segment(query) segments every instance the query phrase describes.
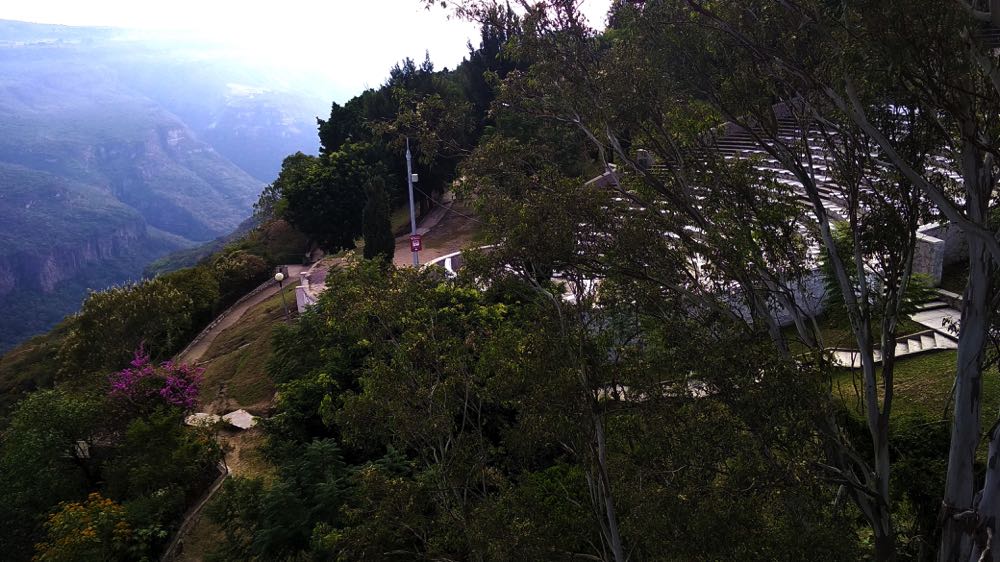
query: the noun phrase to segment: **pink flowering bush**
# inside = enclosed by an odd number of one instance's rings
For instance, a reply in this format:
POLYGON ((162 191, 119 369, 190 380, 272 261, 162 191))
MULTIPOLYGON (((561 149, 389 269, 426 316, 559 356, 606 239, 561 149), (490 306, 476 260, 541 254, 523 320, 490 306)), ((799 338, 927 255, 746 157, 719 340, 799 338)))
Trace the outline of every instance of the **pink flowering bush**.
POLYGON ((109 396, 126 399, 136 404, 147 403, 151 400, 158 399, 168 404, 181 407, 186 410, 193 410, 196 404, 204 369, 184 364, 179 364, 169 361, 164 362, 158 367, 151 362, 148 354, 141 346, 135 353, 129 367, 110 375, 109 379, 110 385, 109 396))

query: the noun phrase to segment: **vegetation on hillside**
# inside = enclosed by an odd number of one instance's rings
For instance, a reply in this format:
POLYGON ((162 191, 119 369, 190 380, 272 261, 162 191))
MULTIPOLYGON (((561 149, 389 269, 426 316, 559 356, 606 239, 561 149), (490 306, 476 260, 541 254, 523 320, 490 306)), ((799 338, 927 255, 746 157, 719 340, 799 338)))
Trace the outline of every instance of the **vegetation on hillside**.
POLYGON ((375 263, 359 263, 334 275, 319 304, 277 335, 270 373, 280 383, 276 411, 266 423, 268 457, 280 468, 275 481, 233 480, 210 510, 227 537, 216 559, 363 559, 394 551, 411 558, 463 558, 481 555, 504 559, 569 559, 597 554, 606 513, 585 508, 592 501, 606 502, 610 486, 633 552, 644 558, 757 557, 763 559, 852 558, 856 544, 839 539, 851 524, 823 501, 821 472, 797 463, 807 436, 810 400, 823 401, 822 376, 780 361, 762 364, 768 343, 748 340, 721 348, 710 363, 697 360, 694 351, 740 337, 709 317, 698 325, 678 314, 670 326, 641 315, 622 318, 618 307, 588 318, 559 316, 550 301, 560 291, 554 284, 538 292, 511 280, 483 292, 467 281, 447 285, 437 271, 387 270, 375 263), (704 399, 688 393, 690 380, 722 391, 704 399), (649 329, 657 344, 642 346, 634 337, 637 323, 649 329), (744 380, 750 364, 767 370, 763 385, 744 380), (664 355, 688 360, 663 363, 664 355))
MULTIPOLYGON (((367 254, 330 271, 319 303, 275 329, 268 347, 258 332, 277 311, 274 301, 220 341, 212 382, 237 381, 243 359, 268 372, 254 384, 238 381, 246 399, 276 392, 263 428, 268 475, 231 477, 206 511, 220 532, 212 560, 859 560, 999 560, 993 537, 1000 531, 1000 427, 982 431, 996 409, 1000 278, 995 163, 1000 96, 990 78, 994 56, 970 30, 981 13, 919 0, 904 3, 616 2, 603 33, 587 28, 572 2, 519 3, 519 13, 497 1, 455 2, 457 14, 482 22, 482 42, 455 71, 403 60, 380 88, 363 92, 319 123, 320 155, 292 154, 257 203, 258 219, 281 219, 330 251, 351 247, 363 235, 367 254), (465 251, 457 278, 436 269, 397 268, 381 259, 391 200, 401 198, 407 140, 416 160, 424 209, 451 183, 475 206, 486 248, 465 251), (921 282, 915 271, 920 223, 950 217, 969 243, 958 350, 895 358, 896 337, 907 332, 921 282), (826 316, 808 316, 793 291, 819 268, 824 268, 832 308, 826 316), (849 372, 832 363, 822 341, 835 334, 857 349, 863 366, 849 372), (725 130, 745 133, 743 148, 726 148, 725 130), (228 357, 246 343, 267 352, 228 357), (748 145, 759 155, 739 159, 748 145)), ((235 243, 197 267, 93 296, 57 339, 57 386, 32 393, 15 407, 0 446, 0 537, 18 557, 58 558, 81 532, 95 537, 86 554, 119 561, 155 550, 218 454, 203 433, 181 429, 178 417, 192 406, 201 372, 158 361, 270 266, 265 256, 235 243)), ((15 366, 38 355, 25 349, 15 366)))
POLYGON ((32 339, 0 358, 0 437, 0 499, 3 503, 1 540, 8 548, 5 555, 14 560, 29 559, 33 552, 40 560, 133 560, 156 556, 170 537, 186 509, 218 474, 215 466, 222 454, 210 433, 181 424, 200 396, 201 371, 166 361, 189 342, 217 314, 271 275, 275 258, 284 259, 290 252, 298 257, 304 249, 304 238, 279 221, 265 224, 193 268, 182 269, 148 280, 91 294, 79 313, 67 318, 54 332, 32 339), (79 544, 81 533, 92 537, 79 544), (101 526, 117 520, 110 529, 101 526))
MULTIPOLYGON (((469 304, 454 296, 446 307, 413 285, 383 288, 372 304, 339 277, 350 304, 338 309, 332 294, 319 307, 334 310, 308 332, 278 333, 272 374, 281 386, 272 437, 272 461, 288 475, 277 484, 234 484, 233 494, 257 508, 220 510, 216 519, 230 530, 224 556, 250 559, 307 556, 352 558, 391 551, 417 558, 571 558, 582 555, 604 560, 692 558, 851 558, 866 550, 875 560, 928 559, 939 547, 948 560, 991 555, 992 507, 972 503, 971 489, 993 494, 991 465, 974 464, 985 452, 977 426, 985 395, 980 378, 990 365, 997 256, 986 211, 958 222, 967 236, 986 236, 981 252, 970 257, 981 278, 967 280, 967 294, 983 304, 963 306, 963 335, 956 376, 975 417, 948 407, 947 394, 933 393, 942 413, 955 415, 955 434, 945 437, 939 423, 913 419, 903 396, 917 391, 904 382, 917 359, 896 360, 892 351, 921 288, 913 266, 920 223, 960 211, 937 187, 941 151, 970 127, 969 116, 941 97, 958 96, 988 120, 997 99, 979 69, 963 67, 979 89, 923 90, 908 78, 934 75, 900 38, 901 21, 926 24, 921 47, 936 53, 954 53, 951 42, 970 27, 959 8, 857 7, 832 15, 826 7, 680 3, 617 3, 603 34, 583 26, 572 2, 524 6, 524 18, 506 19, 494 2, 459 2, 458 13, 511 30, 503 53, 513 62, 498 86, 489 121, 459 168, 466 194, 476 199, 491 249, 483 255, 467 255, 470 284, 431 282, 440 292, 511 289, 552 323, 533 340, 550 342, 543 352, 514 339, 504 342, 505 355, 481 359, 474 324, 454 327, 467 338, 446 353, 448 322, 436 313, 465 311, 469 304), (656 404, 692 401, 694 409, 677 408, 693 443, 699 434, 697 409, 769 387, 768 365, 812 367, 820 387, 840 377, 820 351, 822 327, 795 308, 789 288, 818 265, 815 247, 827 262, 831 290, 843 307, 830 315, 866 358, 859 383, 860 421, 834 395, 797 389, 782 401, 804 425, 795 453, 799 467, 816 468, 810 490, 827 500, 816 503, 785 489, 780 495, 816 519, 798 518, 812 538, 832 530, 842 551, 827 551, 820 540, 798 554, 794 535, 780 538, 784 551, 769 552, 766 540, 780 536, 763 475, 737 495, 712 496, 750 469, 730 438, 696 447, 679 467, 668 462, 688 444, 666 437, 672 447, 652 455, 669 465, 658 472, 613 446, 622 411, 635 415, 631 454, 670 431, 656 421, 656 404), (590 509, 587 520, 566 521, 524 501, 496 499, 534 476, 517 464, 519 448, 558 442, 569 457, 558 462, 583 478, 562 481, 546 505, 590 509), (682 485, 689 475, 713 502, 669 521, 643 514, 650 528, 635 527, 632 471, 651 482, 669 472, 669 499, 693 497, 682 485), (304 448, 283 458, 281 445, 307 436, 321 439, 337 494, 309 504, 312 483, 291 489, 304 448), (574 396, 569 386, 535 401, 526 386, 510 397, 489 376, 525 367, 538 385, 561 381, 548 352, 575 374, 589 405, 579 410, 557 400, 574 396), (539 401, 564 414, 583 411, 585 437, 537 437, 521 424, 539 401), (769 163, 731 158, 709 132, 725 120, 742 125, 769 163), (700 513, 732 522, 727 501, 754 494, 760 519, 738 525, 741 543, 700 525, 700 513), (291 542, 277 541, 268 505, 301 505, 291 542), (939 521, 932 515, 960 481, 964 515, 979 524, 958 529, 948 510, 939 521), (777 324, 773 308, 784 307, 807 354, 792 360, 788 334, 777 324), (531 537, 535 516, 558 530, 527 547, 490 537, 531 537), (713 383, 705 367, 722 376, 731 366, 754 383, 713 383), (574 293, 567 302, 550 292, 554 274, 574 293), (695 476, 700 460, 708 458, 720 477, 695 476), (779 120, 798 122, 803 138, 788 138, 779 120), (614 164, 620 172, 602 182, 583 182, 614 164), (636 147, 653 153, 657 168, 636 161, 636 147), (685 391, 672 388, 670 373, 685 373, 685 391), (927 122, 927 103, 948 117, 927 122), (685 537, 713 538, 685 551, 685 537), (656 373, 659 386, 644 386, 643 373, 656 373), (503 466, 489 464, 497 449, 505 453, 503 466), (506 427, 516 427, 517 446, 507 441, 506 427), (412 296, 394 312, 396 294, 412 296), (846 86, 834 69, 854 74, 846 86), (671 538, 651 548, 652 535, 671 538), (607 361, 615 377, 600 378, 607 361), (769 529, 759 543, 751 530, 769 529), (407 466, 380 475, 384 465, 407 466), (918 465, 934 472, 917 479, 918 465), (865 66, 867 56, 887 65, 865 66)), ((439 117, 448 104, 430 94, 376 128, 382 134, 416 129, 423 151, 445 154, 449 136, 434 133, 462 121, 439 117)), ((996 181, 974 173, 963 178, 968 196, 989 202, 996 181)), ((335 140, 358 118, 335 107, 325 133, 335 140)), ((533 323, 511 302, 500 300, 520 330, 533 323)), ((760 445, 779 472, 786 454, 769 442, 760 445)), ((992 148, 965 143, 965 156, 982 160, 992 148)), ((720 416, 717 433, 753 421, 720 416)), ((387 282, 359 266, 362 287, 387 282)), ((533 426, 554 432, 565 427, 548 419, 533 426)), ((495 324, 485 331, 497 339, 508 333, 495 324)), ((543 454, 530 469, 552 468, 543 454)), ((941 373, 923 373, 942 389, 941 373)), ((646 501, 670 513, 653 493, 646 501)))

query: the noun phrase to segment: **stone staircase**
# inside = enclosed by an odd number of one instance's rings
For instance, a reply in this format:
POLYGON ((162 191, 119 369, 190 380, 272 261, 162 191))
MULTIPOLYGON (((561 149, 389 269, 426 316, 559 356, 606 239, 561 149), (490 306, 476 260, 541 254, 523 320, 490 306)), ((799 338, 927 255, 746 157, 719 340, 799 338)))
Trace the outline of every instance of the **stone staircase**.
MULTIPOLYGON (((939 350, 957 349, 957 342, 953 337, 937 330, 931 329, 898 338, 895 347, 895 358, 898 359, 920 353, 939 350)), ((840 366, 850 368, 859 368, 861 364, 860 356, 858 350, 842 349, 831 349, 833 362, 840 366)), ((876 365, 882 361, 882 354, 880 350, 875 350, 875 359, 876 365)))
MULTIPOLYGON (((792 118, 779 116, 771 126, 772 133, 757 131, 764 140, 771 134, 801 157, 811 162, 810 173, 824 207, 834 220, 844 219, 844 200, 840 190, 831 176, 834 163, 827 147, 827 140, 819 131, 812 129, 803 131, 801 124, 792 118)), ((957 338, 955 330, 961 313, 954 308, 955 299, 961 297, 939 290, 939 299, 921 306, 911 319, 928 329, 923 331, 898 338, 895 347, 895 357, 900 358, 920 353, 957 348, 957 338)), ((752 158, 757 169, 794 190, 799 204, 806 206, 812 206, 799 179, 759 145, 753 131, 731 125, 724 133, 715 137, 701 150, 718 152, 728 159, 752 158)), ((860 359, 857 351, 848 349, 830 349, 834 362, 845 367, 860 367, 860 359)), ((876 364, 882 361, 881 350, 875 350, 876 364)), ((941 161, 942 171, 947 171, 946 162, 941 161)))
MULTIPOLYGON (((939 299, 920 305, 917 312, 910 316, 911 320, 928 328, 940 332, 953 339, 957 339, 957 329, 962 313, 954 307, 954 301, 950 303, 943 299, 939 299)), ((938 294, 952 295, 944 291, 938 290, 938 294)), ((961 297, 952 294, 960 301, 961 297)))
MULTIPOLYGON (((825 140, 818 131, 808 130, 803 138, 801 126, 795 119, 788 117, 778 117, 774 124, 774 135, 782 143, 799 153, 799 157, 811 161, 812 178, 820 195, 824 208, 837 220, 844 219, 844 202, 839 189, 830 176, 833 162, 829 159, 825 140)), ((793 189, 800 204, 807 207, 812 206, 799 179, 759 145, 752 131, 736 126, 729 126, 724 133, 707 140, 705 146, 693 150, 693 154, 704 153, 720 154, 727 159, 753 159, 756 167, 760 172, 793 189)), ((651 171, 655 174, 667 174, 669 164, 652 164, 651 171)), ((770 134, 759 131, 764 139, 770 134)))

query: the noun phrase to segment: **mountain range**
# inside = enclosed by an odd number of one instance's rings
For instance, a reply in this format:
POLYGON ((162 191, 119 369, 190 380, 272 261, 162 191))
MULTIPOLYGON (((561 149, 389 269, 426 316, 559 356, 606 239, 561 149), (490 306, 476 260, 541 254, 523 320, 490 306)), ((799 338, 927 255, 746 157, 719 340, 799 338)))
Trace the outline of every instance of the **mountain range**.
POLYGON ((210 45, 159 38, 111 28, 83 28, 0 21, 0 352, 31 335, 47 330, 67 314, 75 311, 88 292, 139 277, 147 264, 160 256, 226 235, 248 218, 262 186, 275 178, 285 155, 298 151, 316 151, 315 117, 325 104, 287 91, 281 79, 234 60, 210 45))

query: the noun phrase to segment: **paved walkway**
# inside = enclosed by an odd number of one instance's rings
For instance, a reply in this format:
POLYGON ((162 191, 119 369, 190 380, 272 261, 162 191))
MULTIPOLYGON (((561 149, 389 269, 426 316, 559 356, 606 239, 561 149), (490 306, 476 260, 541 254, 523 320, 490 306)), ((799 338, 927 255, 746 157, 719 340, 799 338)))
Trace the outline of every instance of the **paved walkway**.
MULTIPOLYGON (((247 310, 267 300, 277 294, 279 288, 276 282, 270 281, 268 286, 263 290, 245 299, 239 301, 220 315, 214 322, 207 327, 195 338, 194 343, 184 350, 174 358, 177 363, 197 364, 218 336, 226 329, 237 323, 247 310)), ((301 265, 287 265, 289 278, 283 285, 296 284, 300 273, 307 268, 301 265)), ((294 301, 289 305, 294 307, 294 301)))
MULTIPOLYGON (((455 253, 471 244, 478 226, 478 221, 469 215, 470 211, 446 196, 446 201, 429 213, 420 221, 417 231, 423 238, 423 248, 419 254, 420 265, 424 265, 440 257, 455 253)), ((297 297, 297 304, 301 310, 311 305, 326 288, 325 282, 329 269, 342 263, 340 258, 325 258, 312 266, 308 271, 308 287, 299 290, 297 297)), ((409 234, 395 238, 396 243, 393 262, 398 267, 412 266, 413 255, 410 250, 409 234)))
POLYGON ((911 319, 916 322, 931 329, 948 335, 957 338, 957 330, 961 316, 960 311, 943 304, 940 307, 925 309, 918 312, 912 315, 911 319))

